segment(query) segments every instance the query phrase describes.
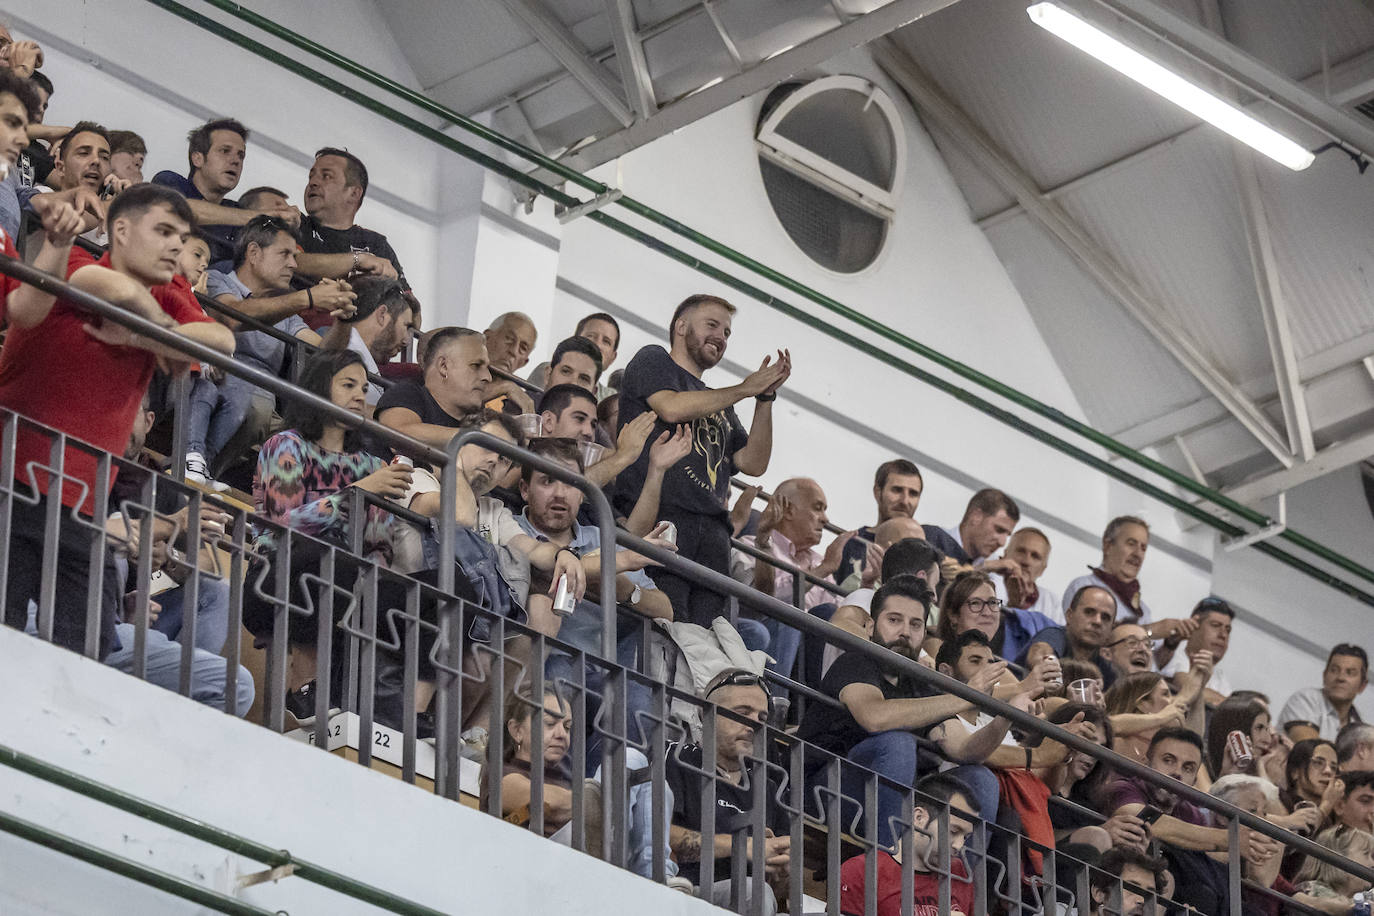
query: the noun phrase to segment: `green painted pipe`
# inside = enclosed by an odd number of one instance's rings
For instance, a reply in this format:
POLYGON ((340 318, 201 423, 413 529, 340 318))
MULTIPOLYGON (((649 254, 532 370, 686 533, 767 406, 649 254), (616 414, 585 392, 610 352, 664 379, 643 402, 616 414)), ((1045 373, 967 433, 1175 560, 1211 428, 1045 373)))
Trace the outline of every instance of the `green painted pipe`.
POLYGON ((162 871, 107 852, 99 848, 6 813, 0 811, 0 831, 12 834, 33 843, 176 896, 233 916, 281 916, 273 911, 255 906, 162 871))
MULTIPOLYGON (((993 392, 1080 435, 1257 526, 1269 526, 1273 520, 1055 409, 797 282, 647 206, 623 196, 616 203, 756 273, 993 392)), ((510 166, 174 0, 148 0, 158 6, 489 169, 566 207, 578 206, 583 201, 510 166)), ((587 218, 613 229, 764 303, 949 394, 1006 423, 1014 415, 793 306, 603 212, 594 211, 587 218)), ((604 186, 293 32, 227 0, 204 1, 384 89, 598 194, 608 189, 604 186)), ((1245 531, 1141 479, 1125 473, 1037 427, 1018 422, 1010 424, 1042 442, 1144 492, 1232 537, 1245 531)), ((1317 557, 1373 583, 1374 571, 1290 528, 1279 535, 1317 557)), ((1370 605, 1374 597, 1309 563, 1265 543, 1263 552, 1370 605)))
POLYGON ((419 916, 443 916, 442 912, 418 904, 341 874, 295 857, 288 851, 267 846, 148 801, 78 773, 62 768, 0 744, 0 764, 204 842, 265 864, 273 868, 289 865, 294 866, 294 876, 391 912, 419 916))

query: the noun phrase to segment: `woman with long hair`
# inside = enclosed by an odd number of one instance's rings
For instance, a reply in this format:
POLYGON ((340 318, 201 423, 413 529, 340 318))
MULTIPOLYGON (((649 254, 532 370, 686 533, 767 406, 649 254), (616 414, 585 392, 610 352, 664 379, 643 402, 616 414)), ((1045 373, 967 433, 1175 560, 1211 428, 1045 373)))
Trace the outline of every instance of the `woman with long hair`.
MULTIPOLYGON (((541 713, 544 835, 564 845, 570 845, 572 829, 572 767, 568 756, 575 731, 568 702, 550 685, 544 691, 541 713)), ((525 692, 513 691, 506 699, 504 707, 504 735, 501 765, 501 812, 490 811, 489 777, 484 768, 481 778, 480 808, 522 827, 531 823, 532 750, 534 743, 536 705, 525 692)), ((627 748, 625 760, 631 783, 625 815, 628 827, 628 869, 644 877, 652 877, 653 849, 651 782, 634 777, 649 770, 648 760, 638 748, 627 748)), ((602 844, 601 800, 601 769, 584 782, 583 803, 586 851, 599 857, 602 844)), ((675 801, 671 789, 665 785, 664 833, 660 840, 669 887, 690 891, 690 882, 676 878, 678 866, 671 857, 667 832, 675 801)))
POLYGON ((1235 772, 1262 776, 1277 785, 1283 782, 1288 748, 1271 727, 1268 707, 1256 700, 1244 700, 1236 701, 1228 699, 1217 706, 1209 724, 1206 738, 1208 763, 1213 780, 1235 772), (1252 760, 1243 766, 1236 761, 1227 737, 1235 731, 1249 739, 1252 749, 1252 760))
MULTIPOLYGON (((355 488, 388 498, 402 496, 411 484, 411 469, 368 452, 357 429, 295 400, 286 411, 287 429, 269 438, 260 450, 253 488, 255 511, 271 522, 308 537, 292 538, 289 601, 286 617, 289 647, 287 689, 298 690, 315 679, 319 622, 299 609, 319 607, 322 595, 311 592, 312 588, 352 589, 362 565, 347 552, 360 528, 362 558, 387 569, 394 561, 399 521, 380 507, 367 505, 360 519, 350 515, 348 489, 355 488), (327 586, 310 585, 331 545, 339 548, 333 579, 327 586)), ((303 369, 298 386, 362 418, 366 415, 367 375, 360 356, 349 350, 322 352, 303 369)), ((281 535, 276 527, 265 526, 258 531, 244 603, 243 623, 260 641, 271 637, 278 607, 276 584, 280 574, 274 564, 281 535)), ((334 597, 335 614, 343 615, 349 602, 334 597)))
POLYGON ((1137 672, 1119 678, 1105 694, 1105 710, 1112 723, 1115 734, 1113 749, 1129 758, 1143 762, 1150 742, 1157 730, 1167 725, 1183 725, 1188 712, 1187 702, 1173 695, 1166 680, 1158 672, 1137 672))
MULTIPOLYGON (((945 590, 941 599, 939 619, 934 636, 925 640, 924 649, 932 658, 938 655, 941 645, 974 628, 987 636, 995 655, 1003 659, 1012 660, 1003 652, 1007 645, 1010 626, 1017 629, 1017 640, 1022 644, 1029 638, 1022 633, 1023 625, 1019 617, 1004 615, 1002 605, 996 594, 991 578, 980 570, 961 572, 945 590)), ((1063 680, 1057 659, 1045 659, 1024 675, 1026 680, 1039 682, 1042 686, 1042 694, 1063 680)), ((1015 674, 1007 673, 997 685, 993 695, 1004 700, 1023 690, 1015 674)), ((1017 611, 1016 615, 1034 612, 1017 611)))

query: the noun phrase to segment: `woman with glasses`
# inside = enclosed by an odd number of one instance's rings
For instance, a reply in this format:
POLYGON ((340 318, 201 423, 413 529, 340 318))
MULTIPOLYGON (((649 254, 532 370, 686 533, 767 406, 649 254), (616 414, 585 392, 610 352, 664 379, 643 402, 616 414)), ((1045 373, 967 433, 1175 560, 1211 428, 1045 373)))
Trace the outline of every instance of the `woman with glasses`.
MULTIPOLYGON (((992 581, 988 575, 979 571, 967 571, 958 575, 947 589, 941 602, 940 616, 934 637, 926 641, 924 649, 932 658, 937 655, 942 644, 969 630, 977 629, 987 636, 995 655, 1004 660, 1016 659, 1028 645, 1032 634, 1055 624, 1041 613, 1005 607, 996 596, 992 581)), ((1041 683, 1043 691, 1048 692, 1061 685, 1062 675, 1057 658, 1045 657, 1030 670, 1027 679, 1041 683)), ((1008 672, 998 683, 993 696, 1003 699, 1024 691, 1016 677, 1008 672)))
MULTIPOLYGON (((1288 754, 1284 770, 1284 778, 1280 783, 1279 799, 1285 810, 1296 818, 1303 817, 1303 826, 1309 826, 1304 835, 1315 836, 1333 824, 1336 809, 1344 796, 1344 783, 1338 776, 1337 752, 1333 743, 1324 739, 1313 738, 1296 742, 1288 754)), ((1286 878, 1293 880, 1304 861, 1304 855, 1293 852, 1285 856, 1281 872, 1286 878)), ((1299 824, 1292 824, 1288 829, 1298 829, 1299 824)))

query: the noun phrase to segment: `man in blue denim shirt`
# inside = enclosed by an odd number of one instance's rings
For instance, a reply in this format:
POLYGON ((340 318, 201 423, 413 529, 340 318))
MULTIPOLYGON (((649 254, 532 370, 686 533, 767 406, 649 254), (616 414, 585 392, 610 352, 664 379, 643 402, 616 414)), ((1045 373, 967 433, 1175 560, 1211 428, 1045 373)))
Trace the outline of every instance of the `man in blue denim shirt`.
MULTIPOLYGON (((527 465, 524 469, 520 489, 527 508, 516 520, 535 539, 555 543, 567 548, 584 559, 600 553, 600 528, 578 524, 576 519, 582 500, 581 491, 527 465)), ((645 617, 671 619, 674 611, 666 596, 642 570, 652 562, 644 556, 627 550, 617 549, 616 601, 645 617)), ((570 614, 561 618, 557 639, 594 655, 600 655, 604 618, 602 608, 594 600, 579 600, 570 614)), ((601 698, 589 695, 600 692, 605 672, 591 665, 585 674, 588 691, 588 740, 587 761, 590 772, 599 764, 600 733, 593 727, 601 698)), ((541 439, 530 442, 529 449, 581 473, 581 460, 576 441, 569 439, 541 439)), ((575 681, 572 657, 559 653, 551 656, 546 665, 546 677, 558 687, 575 681)), ((626 691, 632 737, 635 733, 635 712, 649 710, 649 693, 646 687, 631 680, 626 691)), ((618 641, 617 663, 633 668, 639 643, 638 632, 630 632, 618 641)), ((588 595, 599 594, 599 562, 585 562, 588 595)), ((665 541, 657 543, 671 550, 665 541)))

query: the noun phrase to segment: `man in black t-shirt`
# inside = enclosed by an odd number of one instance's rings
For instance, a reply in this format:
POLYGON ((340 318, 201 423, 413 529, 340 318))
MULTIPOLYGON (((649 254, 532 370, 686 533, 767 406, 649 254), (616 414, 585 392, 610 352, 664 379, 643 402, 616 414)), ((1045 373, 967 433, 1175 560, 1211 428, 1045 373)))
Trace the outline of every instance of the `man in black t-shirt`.
MULTIPOLYGON (((700 376, 719 363, 725 352, 735 308, 721 298, 695 294, 678 305, 670 323, 670 351, 654 344, 641 349, 624 370, 618 421, 620 429, 644 412, 653 411, 658 419, 647 441, 652 442, 681 423, 691 425, 693 451, 667 473, 662 489, 660 517, 677 525, 679 555, 728 575, 731 527, 728 516, 729 481, 735 470, 754 477, 765 473, 772 451, 772 401, 791 373, 790 353, 778 350, 777 361, 765 356, 760 368, 735 385, 720 389, 707 388, 700 376), (756 400, 750 429, 746 432, 733 407, 750 396, 756 400)), ((706 626, 724 610, 725 597, 659 568, 650 573, 683 620, 706 626)), ((638 498, 646 476, 649 457, 647 446, 637 461, 617 477, 616 510, 628 516, 638 498)))
MULTIPOLYGON (((866 773, 869 769, 898 785, 911 786, 916 777, 917 733, 973 707, 971 703, 950 695, 935 694, 918 682, 874 663, 866 653, 846 652, 835 661, 822 680, 821 692, 839 701, 840 707, 822 703, 809 703, 796 737, 858 765, 842 767, 841 788, 846 800, 842 803, 841 824, 848 825, 865 794, 866 773)), ((925 621, 933 596, 925 582, 911 575, 899 575, 884 584, 873 597, 870 610, 874 623, 872 642, 910 660, 917 661, 925 635, 925 621)), ((879 842, 890 845, 893 841, 892 819, 900 817, 903 791, 882 782, 877 786, 879 842)), ((968 682, 970 686, 987 691, 1005 671, 1005 661, 984 666, 968 682)), ((817 754, 808 765, 813 779, 822 778, 826 756, 817 754)))
MULTIPOLYGON (((785 889, 790 861, 790 832, 787 817, 778 800, 779 784, 755 757, 756 722, 763 726, 769 718, 770 699, 761 676, 743 669, 726 669, 711 680, 701 697, 749 721, 744 722, 718 714, 714 755, 716 805, 711 856, 715 862, 711 874, 702 877, 703 839, 703 747, 691 744, 670 744, 666 755, 665 778, 674 798, 669 843, 679 867, 678 875, 696 884, 712 881, 711 900, 719 906, 728 906, 731 893, 731 856, 736 835, 746 844, 746 857, 752 862, 752 833, 755 823, 755 787, 750 780, 760 773, 767 782, 763 815, 766 879, 771 886, 785 889)), ((764 914, 776 913, 776 892, 765 884, 764 914)), ((742 894, 746 913, 753 884, 752 879, 742 894)))
POLYGON ((424 385, 405 382, 390 385, 376 406, 376 419, 382 424, 440 449, 446 446, 463 416, 482 407, 491 377, 484 338, 481 333, 470 329, 453 327, 439 330, 431 336, 424 355, 424 385))
MULTIPOLYGON (((342 278, 354 273, 399 280, 406 291, 410 289, 395 253, 384 235, 357 225, 354 220, 368 189, 368 172, 358 157, 342 149, 325 148, 316 152, 303 197, 306 215, 301 219, 298 236, 301 252, 298 256, 298 272, 312 278, 342 278)), ((327 313, 315 314, 304 313, 305 322, 315 329, 333 324, 327 313)))

